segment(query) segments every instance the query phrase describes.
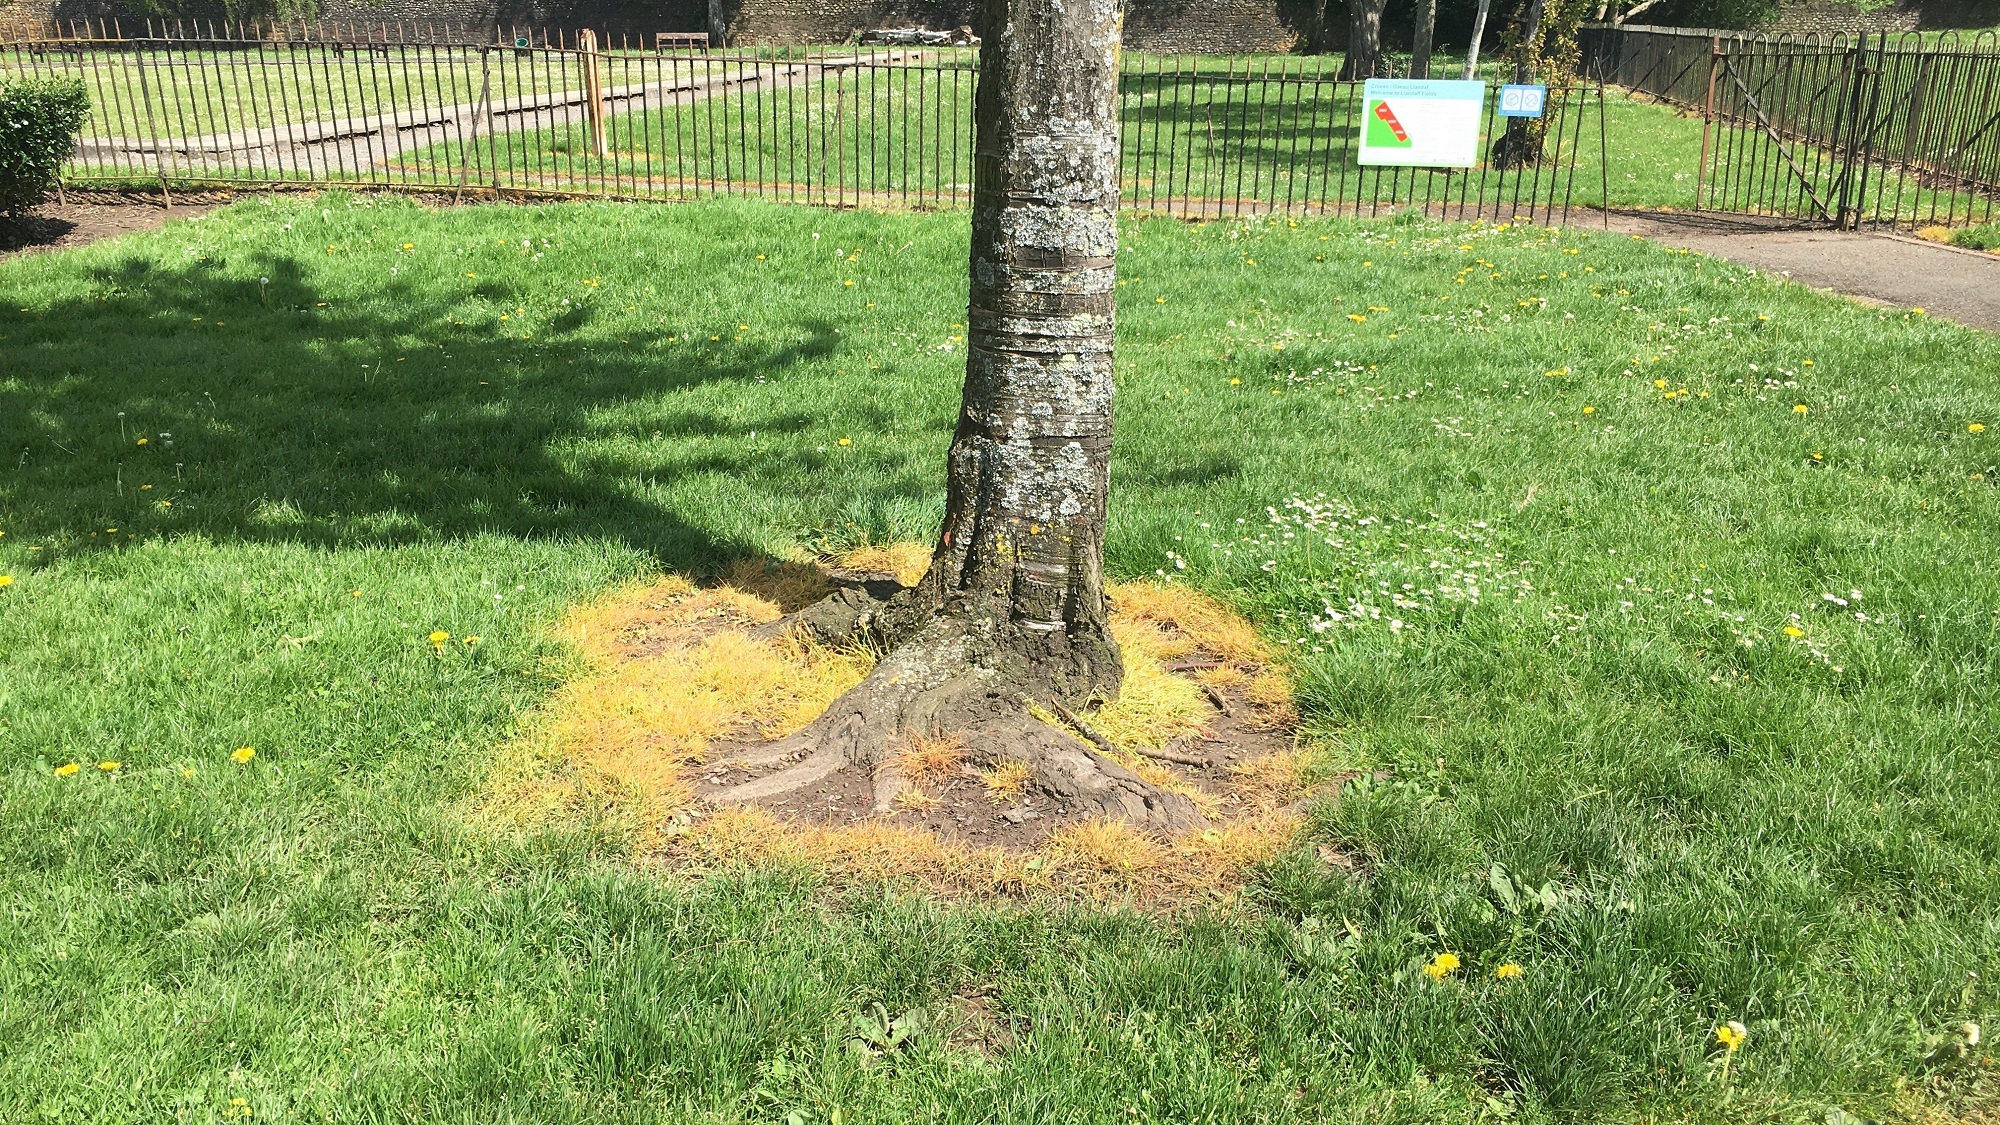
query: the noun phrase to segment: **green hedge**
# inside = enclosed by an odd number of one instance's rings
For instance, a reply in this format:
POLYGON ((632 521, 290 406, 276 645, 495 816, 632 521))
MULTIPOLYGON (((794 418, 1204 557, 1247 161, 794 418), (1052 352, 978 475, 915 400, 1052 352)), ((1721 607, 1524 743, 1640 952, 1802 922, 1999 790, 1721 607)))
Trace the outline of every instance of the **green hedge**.
POLYGON ((90 110, 89 100, 82 82, 74 78, 49 80, 23 79, 0 83, 0 214, 16 214, 39 203, 45 191, 54 184, 58 171, 71 154, 79 132, 90 110))

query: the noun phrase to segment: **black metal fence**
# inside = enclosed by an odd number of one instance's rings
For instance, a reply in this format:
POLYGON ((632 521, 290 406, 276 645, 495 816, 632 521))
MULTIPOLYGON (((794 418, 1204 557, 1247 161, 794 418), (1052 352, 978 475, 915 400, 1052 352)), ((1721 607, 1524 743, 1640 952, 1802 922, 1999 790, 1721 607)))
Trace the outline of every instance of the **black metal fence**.
POLYGON ((1703 115, 1705 125, 1696 199, 1698 209, 1769 214, 1846 228, 1865 223, 1903 222, 1949 225, 1989 221, 2000 208, 2000 34, 1883 34, 1775 36, 1665 28, 1588 26, 1582 34, 1584 72, 1593 79, 1641 92, 1703 115))
MULTIPOLYGON (((66 176, 71 183, 221 184, 334 183, 498 195, 517 193, 655 199, 730 193, 817 204, 949 208, 970 203, 977 51, 964 48, 710 51, 681 44, 492 28, 493 42, 450 42, 433 27, 148 27, 142 36, 81 24, 0 43, 0 74, 73 75, 83 80, 96 108, 66 176)), ((1362 84, 1336 79, 1336 60, 1292 57, 1254 60, 1127 54, 1121 93, 1124 201, 1133 209, 1199 219, 1250 213, 1367 213, 1410 206, 1453 218, 1561 220, 1575 200, 1602 196, 1601 183, 1577 183, 1577 152, 1590 145, 1602 179, 1602 90, 1580 87, 1552 94, 1539 159, 1520 166, 1421 171, 1358 165, 1362 84)), ((1490 96, 1485 136, 1489 146, 1504 127, 1490 96)))

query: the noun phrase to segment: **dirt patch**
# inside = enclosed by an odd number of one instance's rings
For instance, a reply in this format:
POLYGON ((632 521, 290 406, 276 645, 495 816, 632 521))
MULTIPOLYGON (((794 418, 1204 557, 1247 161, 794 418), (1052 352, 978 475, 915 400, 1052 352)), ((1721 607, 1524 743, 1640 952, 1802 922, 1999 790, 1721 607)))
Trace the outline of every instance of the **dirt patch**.
POLYGON ((1052 728, 1200 808, 1206 829, 1166 840, 1067 807, 1022 764, 1002 758, 973 764, 947 732, 889 750, 908 785, 891 810, 876 812, 869 778, 834 775, 825 785, 764 806, 711 807, 700 795, 742 771, 722 765, 741 747, 779 739, 804 727, 873 667, 874 653, 828 647, 785 628, 782 615, 843 583, 907 580, 906 557, 864 559, 870 570, 790 564, 741 566, 722 584, 701 586, 677 577, 627 590, 573 613, 564 630, 590 661, 593 670, 558 693, 504 757, 484 807, 518 822, 589 819, 628 833, 640 855, 694 868, 743 861, 798 860, 865 877, 913 878, 939 890, 981 895, 1035 893, 1137 902, 1231 894, 1249 867, 1281 849, 1296 832, 1298 802, 1331 770, 1297 739, 1288 678, 1249 623, 1217 602, 1179 586, 1138 583, 1111 587, 1112 625, 1128 666, 1120 698, 1081 714, 1041 716, 1052 728))
POLYGON ((41 252, 75 248, 130 233, 153 230, 173 221, 202 215, 233 198, 233 193, 205 193, 198 195, 174 195, 170 206, 163 205, 158 194, 149 198, 111 193, 69 193, 65 201, 46 203, 24 216, 0 218, 0 260, 41 252))

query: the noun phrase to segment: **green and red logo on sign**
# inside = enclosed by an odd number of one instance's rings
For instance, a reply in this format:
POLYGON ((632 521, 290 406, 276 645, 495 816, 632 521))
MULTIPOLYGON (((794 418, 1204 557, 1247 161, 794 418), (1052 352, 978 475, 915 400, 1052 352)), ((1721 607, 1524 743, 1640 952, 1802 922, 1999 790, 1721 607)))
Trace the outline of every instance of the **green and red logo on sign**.
POLYGON ((1371 147, 1396 148, 1408 148, 1412 146, 1410 135, 1387 101, 1378 99, 1369 104, 1367 114, 1367 134, 1366 143, 1371 147))

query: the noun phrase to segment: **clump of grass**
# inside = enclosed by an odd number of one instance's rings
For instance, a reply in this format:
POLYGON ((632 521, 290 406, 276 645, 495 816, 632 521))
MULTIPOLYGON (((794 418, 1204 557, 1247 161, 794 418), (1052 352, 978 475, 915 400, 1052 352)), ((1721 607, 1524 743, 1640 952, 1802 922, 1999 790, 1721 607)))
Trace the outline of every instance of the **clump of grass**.
POLYGON ((2000 221, 1961 228, 1949 232, 1949 241, 1956 245, 1984 251, 2000 250, 2000 221))
POLYGON ((1011 802, 1019 799, 1028 783, 1033 779, 1033 771, 1026 763, 1016 759, 1002 759, 980 773, 979 778, 982 785, 996 802, 1011 802))
POLYGON ((849 570, 893 574, 904 586, 914 586, 929 568, 932 553, 930 548, 916 542, 897 542, 885 545, 865 545, 838 552, 831 557, 834 565, 849 570))

